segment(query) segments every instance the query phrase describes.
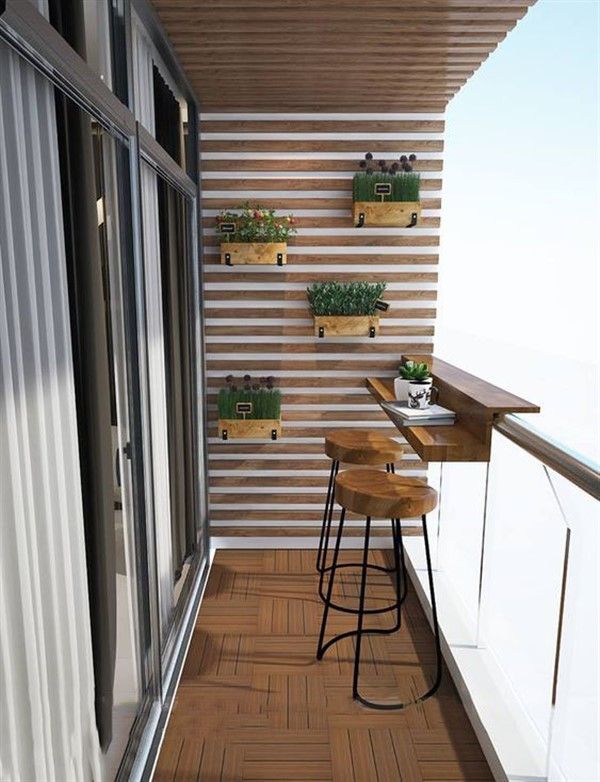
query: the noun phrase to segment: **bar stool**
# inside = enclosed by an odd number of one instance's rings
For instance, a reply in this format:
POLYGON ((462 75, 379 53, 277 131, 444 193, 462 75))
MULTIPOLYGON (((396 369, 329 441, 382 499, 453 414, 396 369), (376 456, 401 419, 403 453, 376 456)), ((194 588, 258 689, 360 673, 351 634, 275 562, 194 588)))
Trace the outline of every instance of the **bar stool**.
POLYGON ((335 498, 342 508, 329 578, 317 651, 317 659, 321 660, 326 650, 343 638, 356 637, 352 691, 353 698, 368 707, 384 710, 401 709, 424 700, 436 692, 441 682, 441 649, 426 517, 437 505, 437 492, 423 480, 398 476, 393 473, 367 469, 356 469, 340 472, 335 479, 335 498), (433 683, 426 692, 411 701, 399 703, 373 703, 359 694, 359 685, 361 642, 364 634, 390 634, 398 630, 401 624, 401 600, 399 589, 402 549, 401 519, 421 516, 431 599, 436 655, 436 674, 433 683), (358 616, 356 629, 335 636, 324 643, 329 609, 341 610, 332 600, 334 582, 338 571, 343 565, 338 564, 339 553, 346 510, 366 516, 364 545, 362 562, 359 566, 361 575, 358 608, 341 607, 347 612, 358 616), (365 603, 368 571, 378 567, 368 562, 371 521, 373 517, 391 519, 394 542, 394 562, 396 601, 382 608, 366 610, 365 603), (364 615, 395 611, 398 615, 392 628, 364 628, 364 615))
POLYGON ((325 438, 325 454, 332 459, 328 487, 316 564, 317 571, 322 574, 325 569, 334 505, 334 486, 340 462, 362 466, 381 466, 385 465, 388 472, 394 472, 394 462, 400 459, 403 453, 403 447, 391 438, 381 434, 375 430, 353 429, 340 429, 331 431, 325 438))

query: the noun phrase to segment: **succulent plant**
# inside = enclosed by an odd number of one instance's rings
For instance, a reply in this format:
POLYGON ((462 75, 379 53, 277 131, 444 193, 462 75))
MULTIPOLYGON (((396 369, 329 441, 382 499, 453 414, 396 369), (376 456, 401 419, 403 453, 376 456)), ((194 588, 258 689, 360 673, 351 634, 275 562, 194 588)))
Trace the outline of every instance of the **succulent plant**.
POLYGON ((427 363, 420 363, 409 360, 399 365, 399 371, 400 377, 406 380, 411 380, 424 381, 430 377, 430 372, 427 363))

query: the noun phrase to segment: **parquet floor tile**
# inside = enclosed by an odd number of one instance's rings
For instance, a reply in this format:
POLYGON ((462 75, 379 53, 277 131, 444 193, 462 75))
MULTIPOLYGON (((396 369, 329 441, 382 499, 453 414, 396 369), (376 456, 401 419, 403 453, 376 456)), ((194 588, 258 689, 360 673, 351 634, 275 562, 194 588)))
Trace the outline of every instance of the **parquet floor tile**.
MULTIPOLYGON (((311 779, 323 782, 484 782, 493 778, 448 673, 436 697, 400 712, 373 711, 354 702, 351 696, 354 639, 347 639, 333 646, 319 663, 315 657, 322 607, 318 597, 314 550, 272 550, 264 551, 219 551, 215 558, 156 769, 155 782, 292 782, 311 779)), ((412 590, 402 612, 402 628, 392 636, 365 636, 361 686, 364 695, 381 702, 409 699, 424 689, 434 669, 435 659, 432 634, 412 590)), ((377 573, 369 583, 368 607, 382 607, 395 599, 389 575, 377 573)), ((334 591, 334 600, 345 606, 357 602, 358 571, 346 567, 334 591)), ((355 628, 355 616, 332 611, 329 627, 332 634, 355 628)), ((394 616, 371 615, 368 626, 391 627, 394 616)), ((374 552, 372 562, 389 565, 384 552, 374 552)), ((343 562, 356 561, 357 552, 342 552, 343 562)))

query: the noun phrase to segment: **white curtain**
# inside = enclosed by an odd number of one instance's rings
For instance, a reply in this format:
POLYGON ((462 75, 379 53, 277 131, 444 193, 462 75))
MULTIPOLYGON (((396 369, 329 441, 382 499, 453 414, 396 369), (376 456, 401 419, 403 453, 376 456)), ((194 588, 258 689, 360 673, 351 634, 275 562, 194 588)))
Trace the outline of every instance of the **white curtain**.
POLYGON ((75 402, 53 88, 36 71, 0 41, 0 516, 0 777, 3 781, 99 780, 99 748, 94 709, 94 683, 75 402))
MULTIPOLYGON (((146 295, 146 319, 151 421, 153 489, 159 588, 160 623, 163 641, 169 625, 174 606, 174 582, 172 546, 168 440, 166 376, 165 361, 158 205, 156 173, 147 165, 141 164, 144 266, 146 295)), ((136 15, 132 13, 134 104, 136 118, 154 136, 155 127, 153 85, 153 63, 151 46, 136 15)))

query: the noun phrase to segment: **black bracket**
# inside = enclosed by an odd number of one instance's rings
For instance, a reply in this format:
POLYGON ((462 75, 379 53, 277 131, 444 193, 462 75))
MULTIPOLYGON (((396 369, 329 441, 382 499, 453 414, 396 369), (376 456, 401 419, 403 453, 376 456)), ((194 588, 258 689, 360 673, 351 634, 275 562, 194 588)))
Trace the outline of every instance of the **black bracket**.
POLYGON ((369 329, 369 336, 370 338, 374 338, 376 335, 376 331, 375 326, 370 326, 369 329))
POLYGON ((231 266, 233 265, 231 259, 231 254, 227 252, 225 254, 225 261, 226 265, 231 266))
POLYGON ((282 266, 283 264, 283 253, 277 253, 277 264, 278 266, 282 266))
POLYGON ((227 429, 223 429, 222 432, 222 438, 224 441, 228 440, 228 431, 227 429))
POLYGON ((271 432, 271 439, 273 440, 277 440, 277 431, 276 429, 272 429, 271 432))
POLYGON ((409 224, 405 227, 410 228, 416 226, 418 217, 417 212, 413 212, 411 215, 411 220, 409 224))
POLYGON ((365 213, 361 212, 359 214, 358 222, 356 226, 358 228, 363 227, 365 223, 365 213))
POLYGON ((323 326, 319 326, 318 331, 318 337, 320 338, 324 338, 325 334, 325 330, 323 326))

